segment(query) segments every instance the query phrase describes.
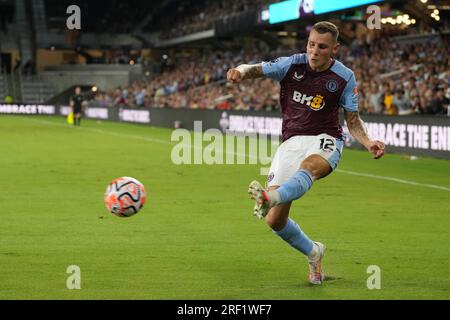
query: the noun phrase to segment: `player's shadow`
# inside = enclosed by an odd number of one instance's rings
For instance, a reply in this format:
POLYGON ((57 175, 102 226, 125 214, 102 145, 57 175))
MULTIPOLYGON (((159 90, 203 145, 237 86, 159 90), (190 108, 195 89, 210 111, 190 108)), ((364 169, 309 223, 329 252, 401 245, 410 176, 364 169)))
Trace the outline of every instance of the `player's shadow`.
POLYGON ((325 275, 325 279, 324 277, 323 281, 331 281, 342 280, 342 278, 341 277, 337 277, 328 275, 325 275))
MULTIPOLYGON (((325 275, 322 285, 322 286, 328 284, 326 283, 331 283, 335 281, 339 281, 344 279, 341 277, 337 277, 329 275, 325 275)), ((315 285, 311 283, 308 282, 309 287, 321 287, 321 285, 315 285)))
POLYGON ((340 280, 344 279, 342 277, 338 277, 327 275, 325 275, 324 280, 325 281, 331 281, 340 280))

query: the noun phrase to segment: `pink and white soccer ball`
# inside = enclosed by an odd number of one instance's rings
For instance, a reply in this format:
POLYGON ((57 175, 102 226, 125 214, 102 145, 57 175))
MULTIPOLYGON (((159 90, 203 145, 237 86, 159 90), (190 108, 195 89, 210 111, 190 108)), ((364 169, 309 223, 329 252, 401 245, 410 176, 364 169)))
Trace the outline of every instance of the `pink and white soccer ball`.
POLYGON ((104 197, 104 202, 109 212, 119 217, 129 217, 134 215, 140 211, 146 202, 146 193, 144 185, 136 179, 131 177, 121 177, 113 180, 107 187, 104 197))

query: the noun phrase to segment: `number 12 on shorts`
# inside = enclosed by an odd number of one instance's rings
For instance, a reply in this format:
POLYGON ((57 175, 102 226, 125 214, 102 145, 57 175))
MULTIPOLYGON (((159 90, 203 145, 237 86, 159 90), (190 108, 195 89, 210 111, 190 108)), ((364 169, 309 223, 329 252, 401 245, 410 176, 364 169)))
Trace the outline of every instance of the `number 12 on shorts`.
POLYGON ((324 151, 330 152, 334 151, 335 141, 331 139, 321 138, 320 141, 320 149, 324 151))

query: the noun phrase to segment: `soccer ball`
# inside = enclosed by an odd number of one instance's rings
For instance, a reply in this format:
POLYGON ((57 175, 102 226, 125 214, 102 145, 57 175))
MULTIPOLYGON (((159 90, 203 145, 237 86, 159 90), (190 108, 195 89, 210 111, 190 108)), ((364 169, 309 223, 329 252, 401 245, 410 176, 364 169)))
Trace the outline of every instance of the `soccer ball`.
POLYGON ((144 186, 142 183, 135 179, 130 177, 121 177, 113 180, 107 187, 104 197, 104 202, 109 212, 119 217, 129 217, 134 215, 140 211, 146 202, 146 194, 144 186))

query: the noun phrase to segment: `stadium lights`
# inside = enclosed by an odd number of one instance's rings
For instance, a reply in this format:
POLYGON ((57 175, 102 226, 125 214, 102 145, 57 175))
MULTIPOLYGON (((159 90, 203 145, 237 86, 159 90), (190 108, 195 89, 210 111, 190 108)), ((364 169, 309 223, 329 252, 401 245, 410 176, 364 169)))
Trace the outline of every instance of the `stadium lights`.
POLYGON ((438 13, 437 15, 434 11, 432 14, 431 12, 431 17, 438 21, 440 20, 440 17, 438 13))
POLYGON ((436 21, 440 21, 439 11, 438 10, 434 10, 431 14, 431 17, 435 19, 436 21))
POLYGON ((382 18, 381 21, 382 24, 386 24, 389 23, 393 25, 399 25, 404 24, 408 26, 416 23, 416 20, 414 19, 410 19, 410 16, 406 14, 402 15, 399 15, 395 17, 390 17, 382 18))
POLYGON ((426 4, 428 0, 420 0, 421 2, 425 4, 425 2, 426 4))
POLYGON ((91 88, 92 92, 97 92, 98 89, 95 85, 91 88))

